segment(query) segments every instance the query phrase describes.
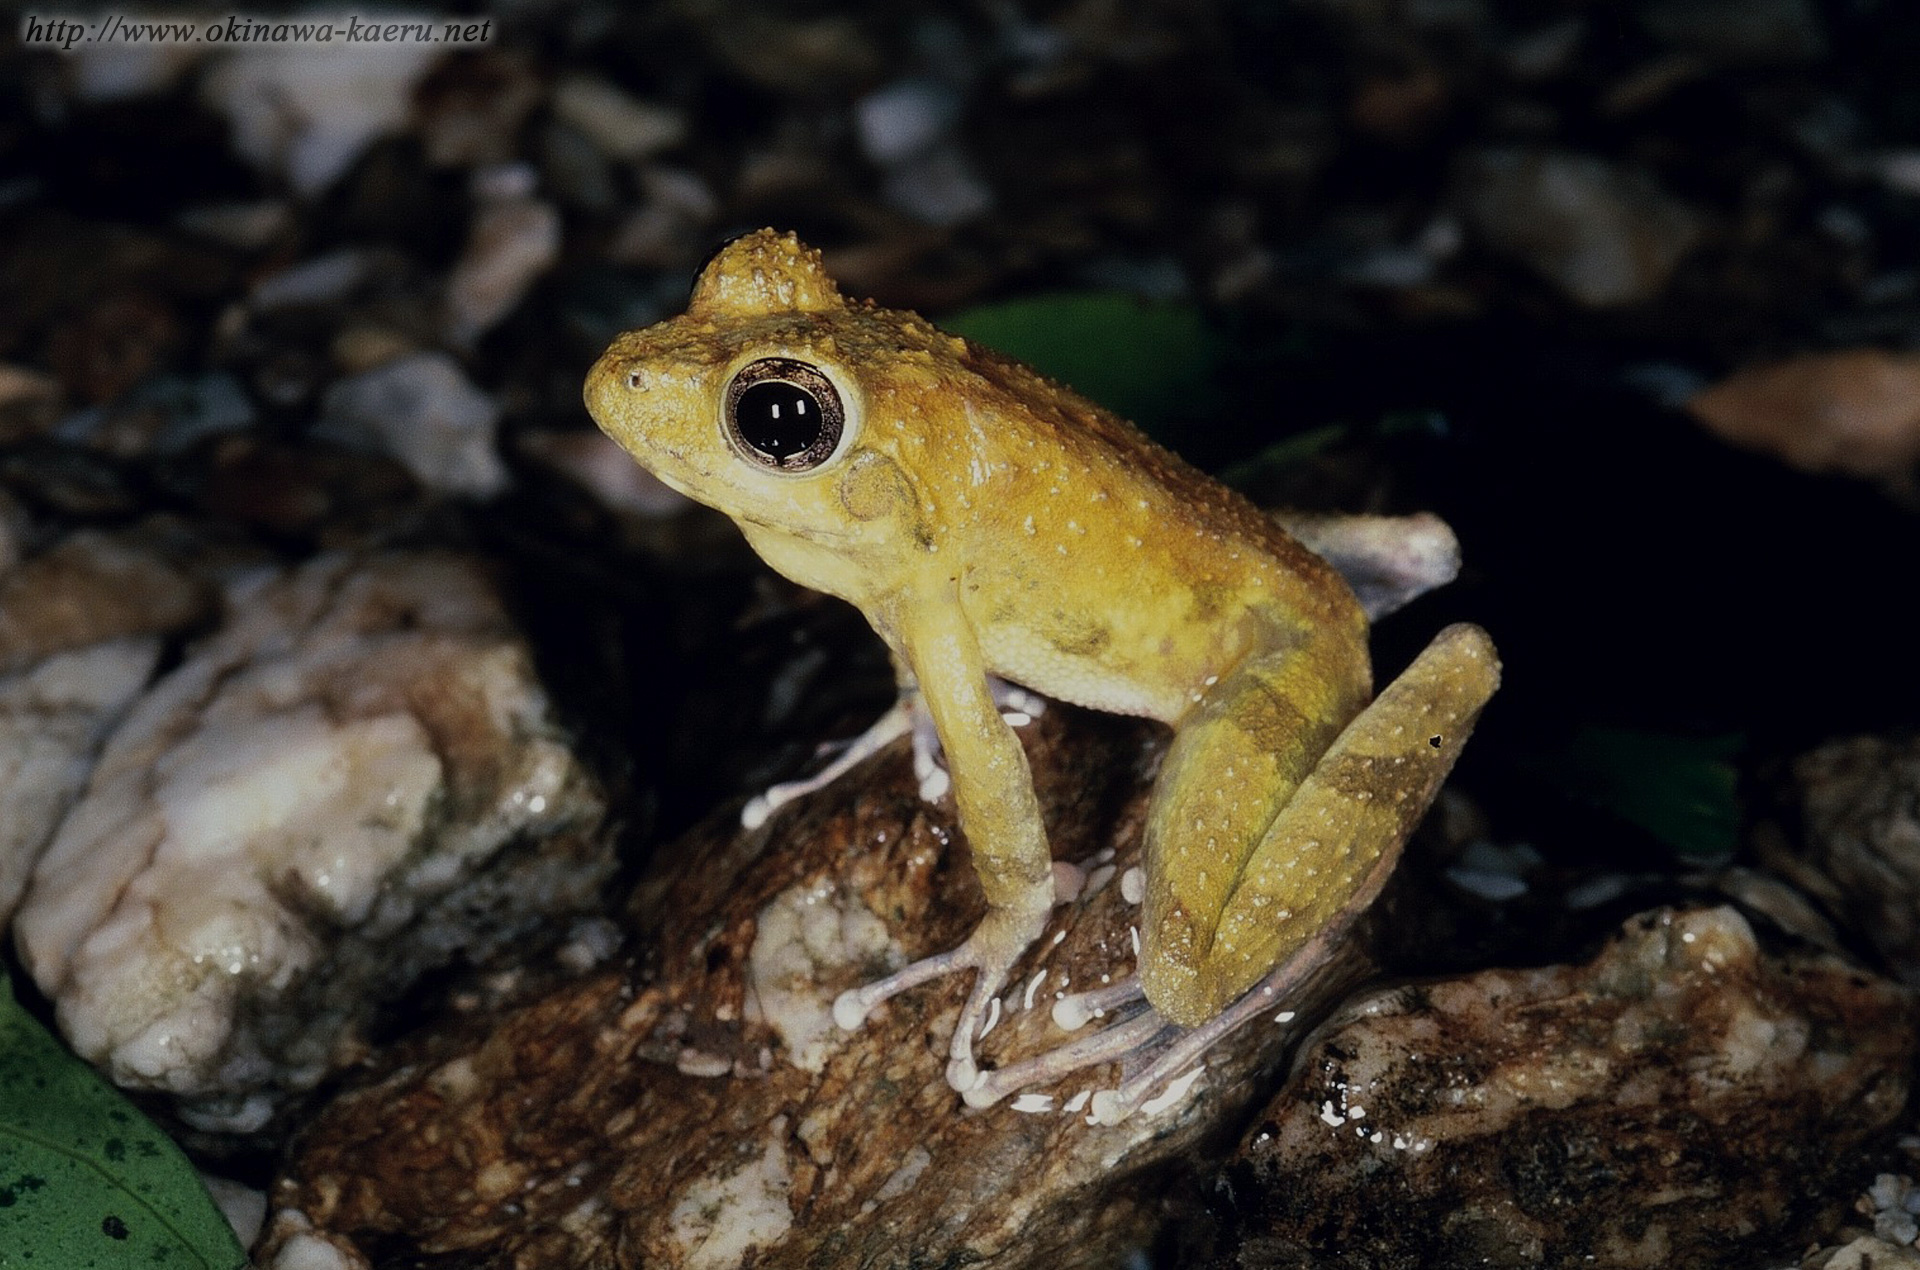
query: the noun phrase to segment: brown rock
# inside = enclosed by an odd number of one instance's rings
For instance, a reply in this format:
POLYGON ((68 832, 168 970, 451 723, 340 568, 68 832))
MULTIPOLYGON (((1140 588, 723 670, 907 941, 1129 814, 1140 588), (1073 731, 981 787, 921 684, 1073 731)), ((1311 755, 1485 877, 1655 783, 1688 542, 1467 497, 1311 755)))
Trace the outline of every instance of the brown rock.
POLYGON ((1873 478, 1897 479, 1909 473, 1920 458, 1920 353, 1856 349, 1803 356, 1744 369, 1690 399, 1686 409, 1718 435, 1736 445, 1771 453, 1797 467, 1815 472, 1833 471, 1873 478))
POLYGON ((1229 1207, 1220 1246, 1236 1249, 1221 1266, 1388 1269, 1443 1266, 1750 1267, 1838 1224, 1861 1147, 1902 1115, 1915 1048, 1913 996, 1824 954, 1765 955, 1732 908, 1641 914, 1590 964, 1481 974, 1358 997, 1319 1030, 1219 1184, 1229 1207))
POLYGON ((1801 818, 1801 847, 1791 850, 1779 834, 1761 838, 1767 865, 1785 875, 1873 945, 1903 982, 1920 985, 1920 739, 1897 740, 1858 736, 1830 743, 1797 759, 1792 772, 1801 818))
MULTIPOLYGON (((266 1265, 312 1250, 316 1240, 392 1262, 456 1252, 464 1266, 714 1266, 862 1265, 1110 1266, 1163 1223, 1183 1161, 1258 1098, 1249 1076, 1279 1056, 1288 1028, 1254 1029, 1216 1050, 1189 1097, 1116 1126, 1089 1127, 1076 1093, 1113 1085, 1114 1072, 1095 1070, 1059 1083, 1041 1109, 966 1109, 943 1079, 944 1050, 966 983, 950 977, 896 998, 851 1035, 833 1027, 832 998, 888 964, 958 943, 983 909, 947 804, 922 805, 903 745, 749 833, 728 813, 673 847, 632 901, 632 926, 650 935, 643 965, 605 970, 504 1015, 412 1043, 379 1081, 343 1096, 305 1133, 273 1195, 278 1216, 262 1250, 266 1265)), ((1053 929, 1018 967, 983 1056, 999 1064, 1061 1043, 1047 1012, 1056 992, 1130 970, 1130 914, 1119 877, 1135 858, 1148 783, 1161 746, 1144 724, 1088 718, 1060 707, 1024 730, 1057 857, 1099 860, 1083 898, 1056 911, 1053 929)), ((1311 1013, 1351 960, 1294 1008, 1311 1013)))

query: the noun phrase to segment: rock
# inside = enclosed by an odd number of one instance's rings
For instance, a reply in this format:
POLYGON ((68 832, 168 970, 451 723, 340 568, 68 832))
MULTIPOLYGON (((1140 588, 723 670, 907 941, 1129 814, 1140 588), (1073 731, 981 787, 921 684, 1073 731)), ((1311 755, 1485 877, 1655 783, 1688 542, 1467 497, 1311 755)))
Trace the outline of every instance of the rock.
POLYGON ((89 404, 110 402, 173 360, 186 336, 176 307, 152 291, 137 288, 111 291, 53 329, 48 341, 48 363, 70 396, 89 404))
POLYGON ((257 168, 285 178, 300 195, 310 196, 324 190, 351 167, 372 140, 401 130, 409 123, 413 90, 439 53, 432 44, 395 42, 336 49, 301 45, 261 45, 231 54, 216 63, 201 80, 202 99, 228 119, 235 149, 257 168))
POLYGON ((277 198, 250 202, 220 203, 195 206, 181 210, 174 222, 182 229, 244 251, 258 251, 289 235, 295 226, 293 206, 288 202, 277 198))
POLYGON ((1429 512, 1404 516, 1342 515, 1276 509, 1272 514, 1284 529, 1335 567, 1357 595, 1370 620, 1376 620, 1400 609, 1417 597, 1450 582, 1460 573, 1461 555, 1457 538, 1447 523, 1429 512))
POLYGON ((108 740, 86 790, 39 861, 14 926, 19 950, 74 1049, 124 1086, 171 1094, 181 1117, 203 1129, 242 1133, 261 1129, 285 1101, 356 1058, 378 1008, 457 956, 479 960, 528 936, 538 923, 586 907, 611 863, 589 832, 601 809, 590 782, 557 736, 527 652, 475 567, 451 556, 327 555, 289 573, 253 569, 229 583, 226 622, 142 697, 108 740))
POLYGON ((962 223, 986 213, 994 204, 993 192, 957 145, 944 145, 891 166, 882 178, 882 194, 891 205, 924 224, 944 228, 962 223))
MULTIPOLYGON (((1195 1086, 1116 1126, 1087 1125, 1085 1091, 1110 1086, 1113 1072, 1091 1071, 982 1111, 968 1111, 944 1081, 944 1047, 968 984, 951 976, 896 998, 851 1034, 831 1019, 834 996, 888 965, 956 944, 978 919, 982 905, 947 803, 923 804, 904 742, 751 832, 731 807, 661 854, 631 900, 628 928, 649 935, 638 955, 508 1011, 412 1039, 372 1081, 340 1097, 311 1125, 275 1187, 262 1264, 292 1266, 299 1251, 380 1248, 382 1258, 451 1257, 474 1264, 732 1266, 967 1264, 994 1267, 1112 1266, 1163 1222, 1191 1153, 1257 1097, 1250 1079, 1289 1043, 1287 1026, 1254 1027, 1214 1050, 1195 1086)), ((983 1052, 1001 1064, 1066 1040, 1048 1014, 1057 994, 1131 969, 1131 868, 1160 740, 1146 725, 1058 708, 1022 729, 1056 856, 1086 863, 1086 884, 1016 970, 983 1052)), ((1347 961, 1292 1007, 1307 1018, 1358 969, 1347 961)))
POLYGON ((870 161, 884 167, 926 152, 948 138, 963 113, 964 102, 956 86, 926 75, 900 79, 859 99, 853 106, 854 121, 862 150, 870 161))
POLYGON ((443 494, 485 498, 504 490, 509 476, 495 449, 495 430, 500 411, 493 399, 475 387, 452 356, 438 351, 410 354, 330 386, 312 436, 365 450, 391 454, 428 488, 443 494))
POLYGON ((456 54, 433 68, 417 89, 415 99, 427 161, 438 168, 507 162, 517 156, 522 125, 541 100, 544 85, 523 53, 496 47, 456 54))
POLYGON ((1893 1244, 1872 1236, 1862 1236, 1839 1248, 1824 1251, 1805 1259, 1801 1264, 1807 1270, 1912 1270, 1920 1265, 1920 1253, 1911 1246, 1893 1244))
POLYGON ((45 433, 59 416, 62 396, 59 382, 51 376, 28 367, 0 364, 0 444, 13 444, 45 433))
POLYGON ((528 456, 590 493, 600 504, 617 513, 652 521, 682 514, 694 505, 692 500, 670 488, 635 462, 615 441, 598 431, 531 433, 519 438, 520 447, 528 456))
POLYGON ((1663 191, 1649 175, 1584 153, 1487 150, 1470 157, 1462 164, 1455 202, 1488 249, 1523 264, 1581 305, 1598 308, 1642 303, 1657 297, 1679 262, 1702 235, 1701 220, 1691 209, 1663 191))
POLYGON ((513 310, 534 283, 558 260, 561 248, 561 217, 551 204, 529 197, 514 197, 483 205, 476 212, 465 249, 448 279, 445 298, 448 337, 460 344, 469 344, 513 310))
POLYGON ((1847 928, 1868 941, 1903 982, 1920 987, 1920 741, 1857 737, 1828 743, 1796 760, 1792 768, 1793 799, 1798 809, 1798 844, 1790 846, 1784 835, 1770 834, 1760 838, 1764 862, 1817 900, 1847 928))
POLYGON ((1730 908, 1641 914, 1588 965, 1497 971, 1372 993, 1352 1000, 1308 1040, 1286 1089, 1272 1101, 1220 1178, 1219 1265, 1277 1267, 1606 1265, 1610 1267, 1751 1266, 1836 1226, 1863 1149, 1903 1115, 1915 1045, 1913 995, 1824 953, 1763 954, 1746 922, 1730 908))
POLYGON ((196 578, 176 566, 167 554, 142 542, 137 531, 126 535, 84 530, 0 576, 0 675, 23 671, 55 654, 99 643, 183 629, 208 614, 211 597, 196 578))
POLYGON ((150 637, 110 640, 71 651, 52 654, 32 666, 0 678, 0 928, 4 928, 44 847, 85 783, 105 735, 150 678, 161 654, 160 640, 150 637))
POLYGON ((245 429, 254 422, 254 407, 238 381, 223 371, 197 375, 159 375, 145 381, 114 402, 75 413, 62 420, 52 433, 58 440, 126 458, 179 454, 211 435, 245 429))
POLYGON ((1744 369, 1689 399, 1686 409, 1724 439, 1744 447, 1771 453, 1802 469, 1899 481, 1920 462, 1920 354, 1872 349, 1854 349, 1798 357, 1744 369))
POLYGON ((679 169, 650 166, 641 175, 642 205, 623 220, 607 250, 611 261, 663 269, 685 258, 691 245, 698 242, 720 212, 719 200, 696 173, 679 169))
POLYGON ((271 312, 278 309, 335 305, 342 303, 371 277, 380 261, 375 252, 366 248, 344 247, 282 269, 261 278, 254 286, 249 296, 249 303, 256 312, 271 312))
POLYGON ((85 782, 107 732, 151 675, 161 654, 160 635, 184 629, 208 615, 212 597, 206 588, 174 564, 169 553, 138 530, 123 533, 77 532, 27 562, 0 561, 0 929, 4 927, 39 856, 85 782))
POLYGON ((190 42, 170 43, 124 43, 101 40, 88 42, 75 47, 65 59, 72 93, 78 101, 89 103, 115 102, 169 91, 204 54, 204 49, 190 42))
POLYGON ((1719 63, 1735 65, 1815 61, 1827 55, 1827 37, 1810 0, 1653 0, 1642 8, 1639 21, 1649 34, 1670 47, 1719 63))
POLYGON ((637 160, 679 144, 685 137, 688 123, 677 110, 640 101, 602 78, 581 74, 563 75, 553 90, 552 107, 557 118, 582 132, 608 157, 623 161, 637 160))

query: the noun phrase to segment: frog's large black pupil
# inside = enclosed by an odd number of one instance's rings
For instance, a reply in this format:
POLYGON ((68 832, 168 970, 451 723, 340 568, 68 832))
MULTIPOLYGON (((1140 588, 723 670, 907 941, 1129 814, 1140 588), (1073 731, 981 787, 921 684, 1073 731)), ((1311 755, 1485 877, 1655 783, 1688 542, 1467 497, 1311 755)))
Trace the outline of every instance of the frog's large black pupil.
POLYGON ((819 403, 812 394, 794 384, 777 380, 765 380, 751 385, 741 392, 735 405, 735 424, 742 440, 754 449, 774 459, 782 459, 809 449, 820 439, 825 423, 819 403))

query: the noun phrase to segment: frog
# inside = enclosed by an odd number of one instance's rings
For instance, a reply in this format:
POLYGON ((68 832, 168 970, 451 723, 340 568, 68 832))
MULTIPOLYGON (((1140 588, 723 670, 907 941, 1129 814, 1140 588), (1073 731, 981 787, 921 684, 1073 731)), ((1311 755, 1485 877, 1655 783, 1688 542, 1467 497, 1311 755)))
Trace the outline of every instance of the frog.
POLYGON ((1119 1062, 1122 1082, 1096 1099, 1095 1116, 1117 1121, 1302 980, 1377 896, 1501 679, 1491 637, 1470 622, 1447 626, 1391 683, 1373 692, 1367 615, 1340 573, 1253 504, 1065 385, 918 316, 843 295, 817 250, 768 228, 729 240, 699 269, 683 314, 616 337, 586 376, 584 404, 598 427, 666 485, 728 516, 773 571, 855 606, 891 652, 902 701, 853 752, 858 759, 920 718, 944 757, 947 784, 986 908, 963 943, 840 995, 833 1016, 848 1031, 892 997, 949 974, 974 974, 947 1046, 946 1082, 974 1107, 1095 1062, 1119 1062), (1144 997, 1134 1016, 1022 1063, 983 1068, 974 1048, 1018 962, 1043 935, 1061 891, 1026 753, 1003 704, 1008 688, 1090 709, 1157 720, 1172 730, 1146 815, 1135 973, 1080 1010, 1054 1010, 1064 1027, 1144 997))

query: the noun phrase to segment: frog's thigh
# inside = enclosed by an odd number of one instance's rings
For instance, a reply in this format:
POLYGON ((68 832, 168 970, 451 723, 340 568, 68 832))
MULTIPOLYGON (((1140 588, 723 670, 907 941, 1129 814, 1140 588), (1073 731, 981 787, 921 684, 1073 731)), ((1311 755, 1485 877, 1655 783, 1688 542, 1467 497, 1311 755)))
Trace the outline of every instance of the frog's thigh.
POLYGON ((1339 734, 1246 851, 1245 862, 1197 958, 1167 957, 1161 940, 1188 934, 1176 920, 1158 929, 1151 910, 1143 934, 1142 978, 1155 1007, 1178 1023, 1201 1023, 1253 986, 1315 934, 1370 899, 1385 875, 1376 865, 1399 850, 1436 795, 1476 718, 1498 684, 1499 666, 1492 644, 1480 628, 1463 624, 1445 629, 1401 676, 1339 734))
POLYGON ((1290 648, 1254 655, 1223 677, 1180 725, 1160 772, 1146 830, 1147 891, 1143 916, 1140 976, 1150 998, 1163 1014, 1178 1018, 1202 1008, 1184 1004, 1205 995, 1198 986, 1213 943, 1213 934, 1244 867, 1279 812, 1365 698, 1366 672, 1362 649, 1290 648))

